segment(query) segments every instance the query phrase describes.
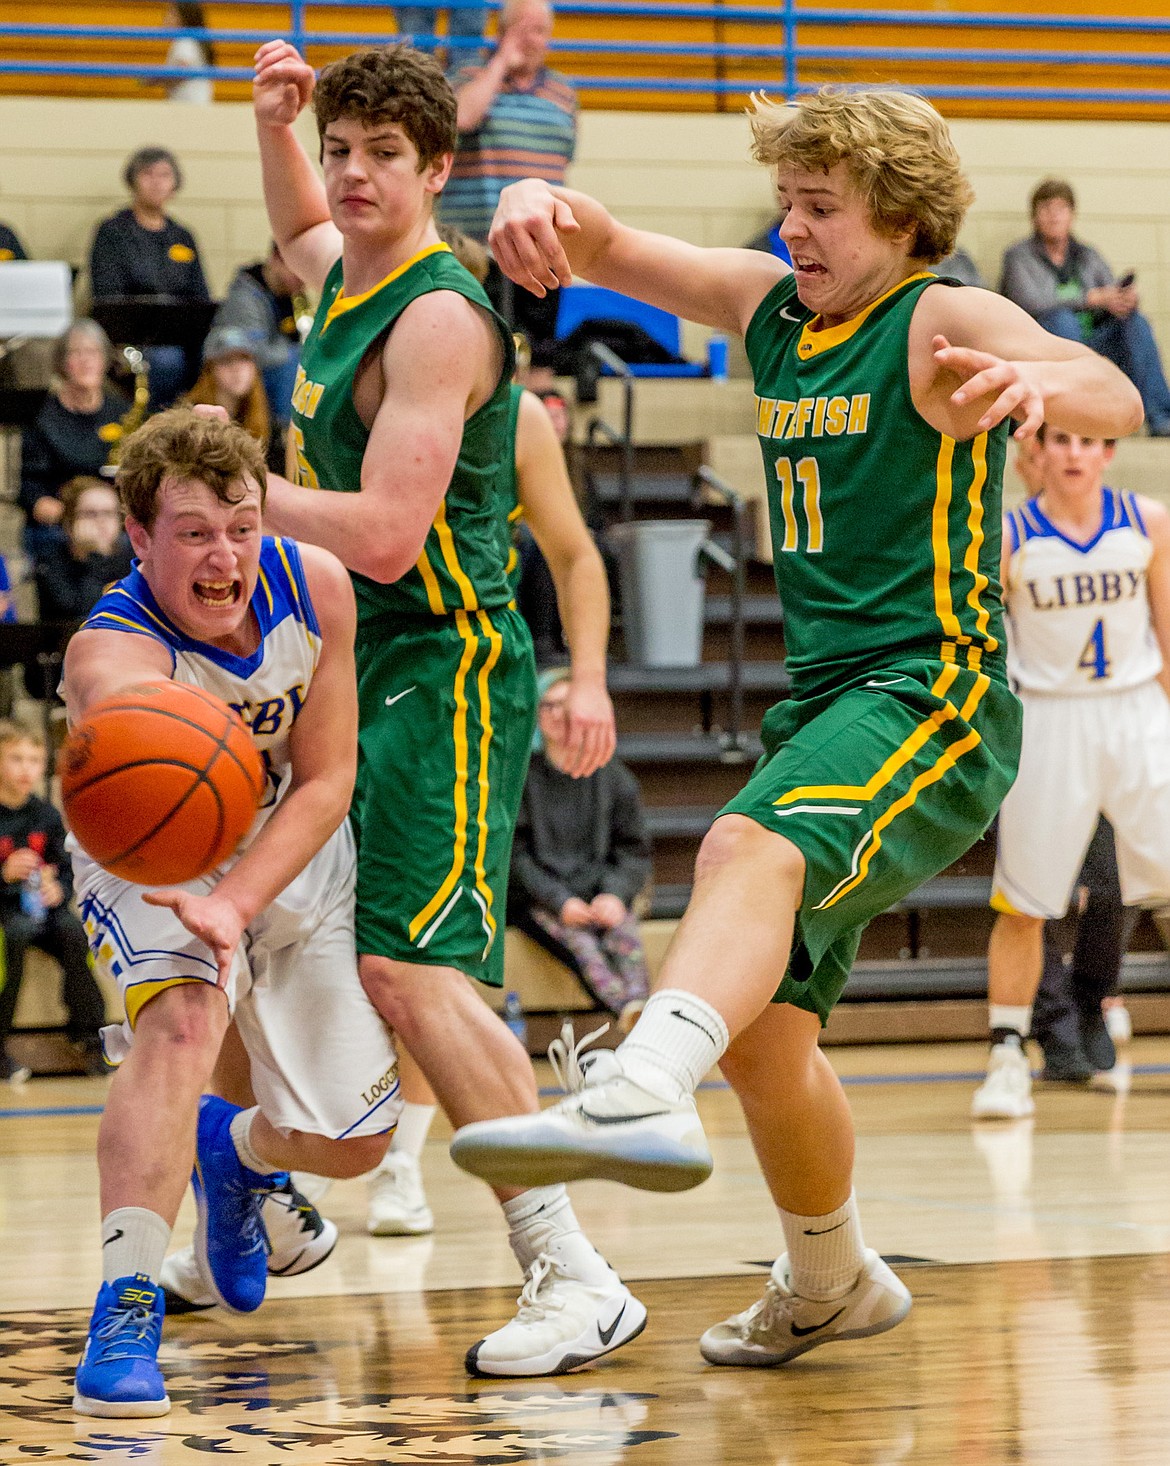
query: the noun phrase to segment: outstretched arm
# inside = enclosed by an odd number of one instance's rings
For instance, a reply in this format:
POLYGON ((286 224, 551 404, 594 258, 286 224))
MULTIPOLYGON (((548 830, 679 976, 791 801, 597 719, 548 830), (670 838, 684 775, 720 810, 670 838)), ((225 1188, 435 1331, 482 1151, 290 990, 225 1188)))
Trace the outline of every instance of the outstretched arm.
POLYGON ((341 254, 342 237, 330 217, 324 186, 292 126, 312 95, 315 73, 288 41, 276 40, 265 43, 256 53, 253 98, 265 199, 273 235, 283 257, 294 271, 319 294, 331 267, 341 254))
POLYGON ((610 622, 608 585, 601 556, 585 524, 575 498, 556 431, 543 403, 527 391, 521 400, 517 430, 516 461, 519 498, 527 522, 551 572, 570 655, 570 689, 567 702, 569 761, 566 771, 575 777, 586 777, 611 759, 616 743, 614 712, 606 686, 606 659, 610 622))
POLYGON ((503 189, 489 240, 494 259, 510 278, 540 298, 553 288, 570 284, 575 274, 699 323, 742 334, 763 298, 790 268, 771 255, 754 250, 701 248, 673 238, 623 226, 596 200, 580 192, 530 179, 503 189))
POLYGON ((1016 305, 990 292, 968 287, 935 286, 924 291, 913 316, 909 339, 910 375, 915 406, 935 428, 961 441, 987 431, 1009 416, 1017 420, 1016 438, 1033 437, 1041 422, 1086 437, 1117 438, 1138 430, 1144 414, 1138 390, 1115 365, 1083 346, 1049 334, 1016 305))

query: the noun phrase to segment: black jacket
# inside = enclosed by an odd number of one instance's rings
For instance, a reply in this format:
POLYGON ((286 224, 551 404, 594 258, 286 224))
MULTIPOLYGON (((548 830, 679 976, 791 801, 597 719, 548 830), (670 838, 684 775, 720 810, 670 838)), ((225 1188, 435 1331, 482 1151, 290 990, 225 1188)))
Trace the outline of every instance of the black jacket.
MULTIPOLYGON (((70 859, 65 847, 65 830, 60 814, 49 801, 34 795, 18 808, 12 809, 0 803, 0 865, 17 849, 30 848, 37 852, 46 864, 56 867, 58 880, 64 893, 64 906, 72 897, 73 879, 70 859)), ((6 921, 20 912, 21 882, 8 883, 0 879, 0 921, 6 921)))
POLYGON ((188 297, 204 301, 210 298, 196 242, 190 231, 168 217, 161 232, 145 229, 137 221, 131 209, 127 208, 100 223, 91 248, 90 267, 93 298, 157 296, 188 297))

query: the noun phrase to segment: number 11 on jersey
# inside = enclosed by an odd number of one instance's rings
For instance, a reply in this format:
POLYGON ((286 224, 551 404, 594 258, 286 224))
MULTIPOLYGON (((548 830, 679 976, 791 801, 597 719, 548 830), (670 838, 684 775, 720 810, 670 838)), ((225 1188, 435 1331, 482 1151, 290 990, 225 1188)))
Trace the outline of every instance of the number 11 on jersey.
POLYGON ((823 522, 821 514, 819 466, 815 458, 808 457, 798 460, 795 466, 795 477, 792 462, 786 456, 776 459, 775 467, 781 490, 781 510, 784 527, 784 538, 780 547, 783 552, 795 552, 799 545, 799 527, 795 512, 796 481, 798 480, 803 491, 804 516, 808 529, 807 553, 820 553, 823 549, 823 522))

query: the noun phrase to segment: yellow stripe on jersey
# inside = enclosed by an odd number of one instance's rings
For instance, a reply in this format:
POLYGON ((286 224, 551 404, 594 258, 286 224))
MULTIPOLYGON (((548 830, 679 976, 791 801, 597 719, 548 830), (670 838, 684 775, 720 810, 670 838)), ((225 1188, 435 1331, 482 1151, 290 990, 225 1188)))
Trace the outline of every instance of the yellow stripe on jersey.
POLYGON ((970 508, 967 523, 971 537, 964 558, 964 567, 972 577, 972 587, 967 596, 968 603, 975 613, 976 635, 983 639, 987 652, 998 650, 998 639, 989 634, 990 611, 982 604, 981 597, 990 580, 979 568, 980 556, 984 542, 984 509, 982 497, 987 478, 987 451, 988 435, 982 432, 972 442, 973 475, 968 494, 970 508))
MULTIPOLYGON (((865 785, 801 786, 789 791, 773 802, 777 807, 808 798, 820 799, 831 798, 868 801, 874 797, 944 724, 958 715, 958 710, 948 700, 944 707, 934 711, 914 729, 895 752, 891 754, 865 785)), ((960 668, 953 662, 945 666, 931 689, 933 695, 944 698, 959 674, 960 668)))
POLYGON ((438 580, 427 554, 425 543, 416 565, 424 584, 430 610, 437 615, 445 614, 446 610, 438 580))
POLYGON ((319 334, 323 335, 330 324, 339 316, 367 302, 386 286, 402 276, 413 266, 421 260, 431 255, 441 252, 450 252, 450 247, 446 243, 438 242, 419 251, 385 277, 369 290, 354 296, 347 296, 344 291, 344 286, 340 289, 328 309, 319 334))
MULTIPOLYGON (((136 609, 146 616, 164 633, 169 636, 174 634, 174 628, 157 616, 144 604, 138 601, 126 591, 119 591, 115 593, 123 595, 136 609)), ((141 632, 142 627, 133 621, 126 621, 126 624, 141 632)), ((112 613, 102 612, 103 617, 108 616, 112 619, 122 619, 112 613)))
POLYGON ((454 842, 452 864, 447 876, 429 902, 411 921, 408 931, 411 942, 415 940, 452 892, 464 869, 466 855, 468 810, 467 789, 469 768, 467 727, 468 719, 468 703, 466 693, 466 679, 479 645, 477 637, 465 612, 456 610, 455 615, 456 624, 465 644, 455 679, 454 694, 456 709, 453 729, 455 760, 454 808, 454 842))
POLYGON ((936 467, 936 492, 932 515, 932 547, 934 562, 933 583, 935 610, 943 629, 944 636, 958 642, 970 640, 963 636, 960 624, 954 613, 950 586, 951 568, 949 533, 949 514, 953 491, 953 458, 956 440, 940 434, 940 444, 936 467))
POLYGON ((484 611, 479 611, 478 618, 480 628, 488 638, 490 650, 478 675, 480 703, 481 735, 479 753, 479 770, 478 839, 475 863, 476 887, 485 900, 485 919, 489 929, 489 950, 496 933, 496 922, 492 912, 494 895, 486 880, 485 861, 488 832, 487 813, 490 795, 489 772, 489 751, 493 730, 490 699, 489 677, 502 651, 503 639, 484 611))
POLYGON ((462 595, 464 611, 473 611, 478 609, 478 602, 473 584, 467 576, 459 562, 455 541, 446 517, 445 501, 440 504, 434 523, 444 563, 462 595))
POLYGON ((269 612, 271 613, 274 608, 274 600, 268 580, 263 569, 259 567, 258 572, 258 579, 266 598, 269 612))
POLYGON ((301 619, 304 619, 304 609, 297 581, 283 544, 283 540, 277 536, 274 540, 274 545, 277 551, 288 578, 289 587, 301 619))
MULTIPOLYGON (((942 751, 932 766, 918 775, 904 794, 886 809, 859 843, 854 853, 853 871, 816 906, 815 911, 828 909, 855 889, 866 879, 872 860, 882 846, 881 833, 899 814, 912 807, 922 789, 937 782, 966 754, 982 741, 980 732, 972 729, 967 735, 942 751)), ((980 673, 959 715, 967 721, 990 685, 990 678, 980 673)))
POLYGON ((147 1003, 168 988, 189 983, 202 983, 208 986, 208 980, 195 977, 176 977, 167 979, 137 983, 128 987, 122 995, 128 1021, 132 1030, 135 1026, 138 1016, 147 1003))

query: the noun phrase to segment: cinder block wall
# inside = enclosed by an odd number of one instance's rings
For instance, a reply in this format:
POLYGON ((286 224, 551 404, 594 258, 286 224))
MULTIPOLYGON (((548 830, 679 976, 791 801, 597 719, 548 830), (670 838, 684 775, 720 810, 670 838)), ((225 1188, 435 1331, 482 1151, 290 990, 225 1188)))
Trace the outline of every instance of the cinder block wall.
MULTIPOLYGON (((126 156, 139 145, 158 142, 177 152, 187 177, 173 212, 197 233, 214 290, 222 291, 236 266, 262 251, 267 234, 250 108, 227 102, 206 109, 154 101, 31 99, 4 96, 0 101, 0 217, 15 225, 35 255, 83 262, 95 222, 126 201, 119 174, 126 156)), ((1170 349, 1170 123, 957 121, 952 129, 978 194, 962 239, 993 284, 1003 248, 1027 230, 1026 197, 1039 177, 1053 173, 1072 179, 1081 201, 1078 229, 1121 271, 1134 267, 1147 311, 1170 349)), ((597 195, 633 224, 674 233, 705 245, 737 244, 756 232, 771 212, 769 179, 748 157, 748 126, 743 116, 590 112, 582 115, 580 147, 572 182, 597 195)), ((312 119, 304 118, 305 140, 315 147, 312 119)))

